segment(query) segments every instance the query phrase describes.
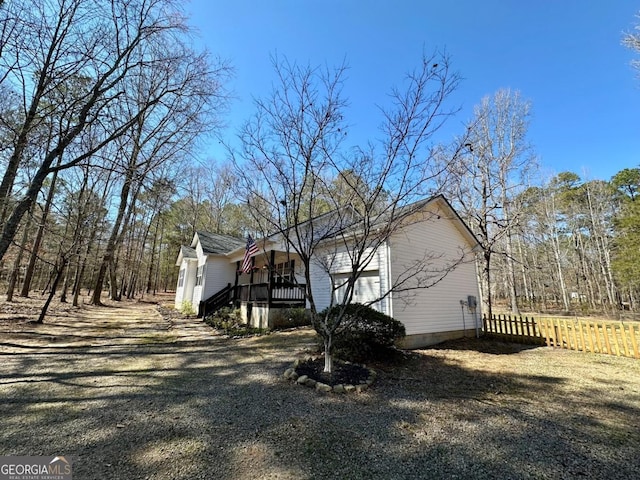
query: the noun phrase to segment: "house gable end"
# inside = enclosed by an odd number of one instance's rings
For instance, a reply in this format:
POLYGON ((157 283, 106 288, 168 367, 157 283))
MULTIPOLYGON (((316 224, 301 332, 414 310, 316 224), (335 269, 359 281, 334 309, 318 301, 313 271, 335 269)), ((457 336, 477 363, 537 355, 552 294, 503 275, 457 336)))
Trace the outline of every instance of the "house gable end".
POLYGON ((188 246, 182 245, 178 254, 175 264, 177 266, 181 266, 184 261, 193 261, 197 259, 197 252, 192 248, 188 246))
POLYGON ((200 255, 224 255, 244 245, 245 241, 241 239, 227 235, 211 233, 202 231, 197 231, 194 235, 191 245, 200 255))

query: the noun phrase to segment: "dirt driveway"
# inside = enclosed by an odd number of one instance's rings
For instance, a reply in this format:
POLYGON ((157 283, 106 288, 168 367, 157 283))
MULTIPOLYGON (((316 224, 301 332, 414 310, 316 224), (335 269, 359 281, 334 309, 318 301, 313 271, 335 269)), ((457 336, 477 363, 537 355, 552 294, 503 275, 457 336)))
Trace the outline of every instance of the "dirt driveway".
POLYGON ((465 478, 636 478, 640 467, 640 363, 631 359, 591 355, 543 348, 527 349, 490 342, 465 341, 423 351, 391 366, 377 365, 379 380, 372 392, 356 395, 323 395, 280 379, 285 368, 312 344, 310 332, 298 331, 238 340, 223 338, 198 321, 163 319, 153 304, 124 303, 119 306, 62 311, 41 327, 0 318, 0 455, 67 455, 74 458, 74 479, 338 479, 465 478))

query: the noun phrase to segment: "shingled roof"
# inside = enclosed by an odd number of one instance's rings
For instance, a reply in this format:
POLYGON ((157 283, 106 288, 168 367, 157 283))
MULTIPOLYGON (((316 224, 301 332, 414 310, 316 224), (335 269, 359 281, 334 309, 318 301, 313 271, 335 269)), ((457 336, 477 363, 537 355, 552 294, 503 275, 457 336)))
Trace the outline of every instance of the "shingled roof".
MULTIPOLYGON (((246 241, 242 239, 237 238, 226 235, 211 233, 197 230, 196 235, 199 240, 204 253, 207 254, 225 254, 235 249, 245 245, 246 241)), ((196 240, 194 236, 194 241, 192 244, 195 248, 196 240)))
POLYGON ((187 258, 197 259, 197 254, 195 250, 189 246, 182 245, 181 248, 182 257, 187 258))

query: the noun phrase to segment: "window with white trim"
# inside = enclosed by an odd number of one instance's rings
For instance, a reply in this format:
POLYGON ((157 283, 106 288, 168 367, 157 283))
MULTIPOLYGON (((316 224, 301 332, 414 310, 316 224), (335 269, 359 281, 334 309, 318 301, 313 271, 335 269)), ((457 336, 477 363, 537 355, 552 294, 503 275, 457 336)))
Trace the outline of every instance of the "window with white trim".
POLYGON ((185 268, 181 268, 179 272, 178 287, 183 287, 184 283, 185 272, 185 268))
POLYGON ((293 268, 294 262, 293 260, 285 262, 276 264, 274 270, 276 283, 290 283, 294 281, 294 272, 293 268))
POLYGON ((195 285, 197 286, 201 286, 203 283, 203 277, 204 269, 204 265, 202 265, 197 268, 196 278, 196 282, 195 285))

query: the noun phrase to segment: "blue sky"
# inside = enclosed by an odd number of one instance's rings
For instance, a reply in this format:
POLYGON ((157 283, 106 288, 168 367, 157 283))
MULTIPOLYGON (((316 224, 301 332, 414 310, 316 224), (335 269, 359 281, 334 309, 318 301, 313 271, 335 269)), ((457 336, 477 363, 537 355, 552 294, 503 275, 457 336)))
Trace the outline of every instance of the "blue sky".
MULTIPOLYGON (((629 64, 634 54, 621 45, 621 37, 639 22, 640 2, 625 0, 540 0, 536 1, 494 0, 425 1, 331 0, 318 1, 302 0, 193 0, 184 6, 190 22, 199 32, 198 40, 213 53, 229 60, 235 69, 235 76, 229 85, 236 97, 225 119, 229 127, 222 134, 231 139, 240 124, 253 113, 252 98, 265 96, 271 89, 274 76, 269 56, 275 53, 292 61, 314 65, 336 65, 345 60, 349 67, 344 93, 351 103, 346 116, 351 127, 347 146, 376 138, 380 118, 376 105, 384 102, 391 87, 400 84, 405 73, 420 63, 422 50, 446 49, 463 81, 450 100, 463 109, 441 134, 443 142, 460 132, 480 99, 504 87, 519 91, 532 102, 533 112, 529 135, 545 175, 570 170, 587 179, 608 179, 621 169, 640 166, 640 78, 629 64)), ((215 140, 204 147, 202 156, 223 159, 225 153, 215 140)))

